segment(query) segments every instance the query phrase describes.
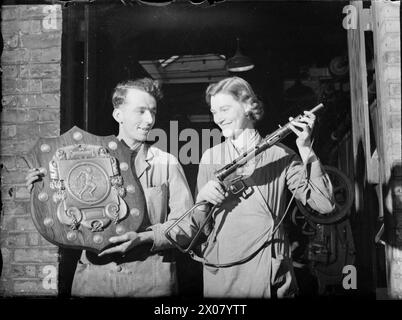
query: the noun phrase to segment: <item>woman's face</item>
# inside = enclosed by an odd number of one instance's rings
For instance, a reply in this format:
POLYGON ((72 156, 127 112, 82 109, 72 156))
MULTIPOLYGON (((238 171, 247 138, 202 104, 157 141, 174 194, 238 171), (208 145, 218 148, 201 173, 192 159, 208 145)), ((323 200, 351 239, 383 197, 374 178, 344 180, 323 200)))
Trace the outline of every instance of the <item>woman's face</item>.
POLYGON ((213 116, 215 123, 220 127, 225 138, 230 138, 235 139, 245 129, 254 127, 252 121, 246 116, 245 107, 244 103, 237 101, 231 94, 223 93, 218 93, 211 97, 211 112, 213 116))

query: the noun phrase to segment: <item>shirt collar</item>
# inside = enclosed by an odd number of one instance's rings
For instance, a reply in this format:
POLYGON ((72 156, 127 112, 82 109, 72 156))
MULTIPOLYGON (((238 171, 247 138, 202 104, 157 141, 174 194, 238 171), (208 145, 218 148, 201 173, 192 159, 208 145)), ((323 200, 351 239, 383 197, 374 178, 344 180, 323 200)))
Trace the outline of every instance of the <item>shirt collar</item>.
POLYGON ((240 152, 244 152, 254 147, 261 141, 261 137, 256 129, 244 129, 236 139, 229 139, 230 142, 233 147, 240 152))
POLYGON ((138 178, 140 178, 147 169, 151 166, 149 162, 151 161, 154 156, 154 154, 148 143, 142 143, 136 150, 132 150, 122 138, 120 141, 124 146, 132 151, 137 153, 135 157, 134 166, 135 164, 135 170, 138 178))

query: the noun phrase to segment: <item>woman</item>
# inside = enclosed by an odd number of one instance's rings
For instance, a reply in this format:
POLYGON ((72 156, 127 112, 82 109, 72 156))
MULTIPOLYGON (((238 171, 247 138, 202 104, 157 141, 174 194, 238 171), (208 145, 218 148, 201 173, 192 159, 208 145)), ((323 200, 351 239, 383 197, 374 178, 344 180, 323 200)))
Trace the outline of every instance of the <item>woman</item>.
MULTIPOLYGON (((238 77, 230 77, 208 87, 206 91, 206 99, 210 107, 215 122, 220 128, 225 138, 224 142, 209 149, 204 153, 200 162, 197 184, 198 193, 196 202, 207 201, 212 205, 219 205, 219 209, 214 214, 210 226, 213 230, 209 233, 207 242, 203 246, 204 259, 213 264, 225 264, 238 261, 257 253, 245 262, 224 268, 204 266, 204 297, 236 297, 263 298, 293 296, 296 288, 287 240, 282 225, 272 234, 277 223, 284 213, 287 205, 286 187, 304 204, 322 213, 330 213, 334 207, 332 200, 332 184, 311 147, 311 135, 315 120, 314 114, 306 111, 301 119, 292 121, 291 129, 297 136, 296 142, 300 156, 280 143, 262 152, 237 173, 243 175, 247 189, 237 195, 229 194, 214 176, 214 172, 233 160, 245 151, 257 145, 263 139, 256 130, 254 124, 263 117, 263 107, 248 82, 238 77)), ((203 211, 210 209, 204 206, 203 211)))

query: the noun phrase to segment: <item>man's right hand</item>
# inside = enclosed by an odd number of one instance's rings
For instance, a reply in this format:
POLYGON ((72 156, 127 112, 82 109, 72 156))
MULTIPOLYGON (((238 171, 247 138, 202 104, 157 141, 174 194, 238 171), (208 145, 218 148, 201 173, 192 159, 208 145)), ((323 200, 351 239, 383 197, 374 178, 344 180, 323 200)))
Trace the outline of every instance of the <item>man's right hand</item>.
POLYGON ((29 169, 28 172, 27 176, 25 178, 26 182, 25 185, 30 193, 33 187, 33 183, 37 181, 40 181, 43 176, 45 175, 45 171, 47 171, 43 168, 31 168, 33 169, 29 169))

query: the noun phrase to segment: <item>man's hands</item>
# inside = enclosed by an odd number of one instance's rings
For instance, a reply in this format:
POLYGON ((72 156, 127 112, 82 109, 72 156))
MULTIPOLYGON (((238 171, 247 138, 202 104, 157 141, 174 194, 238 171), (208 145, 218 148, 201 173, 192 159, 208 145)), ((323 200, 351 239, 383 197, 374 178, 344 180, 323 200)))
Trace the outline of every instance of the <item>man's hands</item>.
POLYGON ((136 246, 145 243, 149 242, 153 242, 153 231, 148 231, 139 233, 131 231, 119 236, 112 237, 108 240, 112 243, 122 243, 111 248, 105 250, 101 252, 98 256, 102 256, 107 254, 116 253, 120 253, 124 254, 136 246))
POLYGON ((43 168, 31 168, 33 169, 29 169, 28 172, 27 176, 25 178, 26 182, 25 185, 26 185, 29 192, 32 190, 34 182, 39 181, 44 175, 45 177, 46 170, 43 168))
POLYGON ((291 130, 297 135, 296 144, 299 150, 299 152, 304 163, 306 163, 310 158, 315 156, 314 152, 311 148, 311 138, 316 119, 316 116, 312 112, 308 111, 304 111, 304 115, 298 120, 292 119, 294 118, 289 118, 291 130))

